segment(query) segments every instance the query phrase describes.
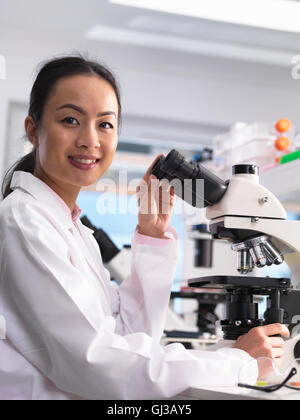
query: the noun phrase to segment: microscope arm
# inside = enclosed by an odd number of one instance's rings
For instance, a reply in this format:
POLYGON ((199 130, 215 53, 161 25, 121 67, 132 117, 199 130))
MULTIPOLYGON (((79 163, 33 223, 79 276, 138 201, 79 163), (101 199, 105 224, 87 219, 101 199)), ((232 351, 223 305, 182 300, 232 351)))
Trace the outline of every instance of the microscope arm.
POLYGON ((287 219, 287 215, 285 210, 281 203, 275 195, 259 183, 259 176, 256 175, 237 173, 231 177, 226 193, 219 202, 207 208, 206 213, 208 219, 212 220, 222 216, 229 215, 250 217, 253 216, 265 218, 280 219, 287 219))

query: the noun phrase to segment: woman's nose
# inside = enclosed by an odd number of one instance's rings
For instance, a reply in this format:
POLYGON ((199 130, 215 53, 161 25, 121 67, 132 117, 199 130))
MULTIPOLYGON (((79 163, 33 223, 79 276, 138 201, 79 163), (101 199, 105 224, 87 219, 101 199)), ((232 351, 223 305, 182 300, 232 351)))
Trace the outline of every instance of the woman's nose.
POLYGON ((96 128, 92 126, 86 126, 86 127, 81 128, 79 136, 77 140, 77 145, 78 147, 85 146, 90 149, 97 148, 101 147, 100 135, 96 128))

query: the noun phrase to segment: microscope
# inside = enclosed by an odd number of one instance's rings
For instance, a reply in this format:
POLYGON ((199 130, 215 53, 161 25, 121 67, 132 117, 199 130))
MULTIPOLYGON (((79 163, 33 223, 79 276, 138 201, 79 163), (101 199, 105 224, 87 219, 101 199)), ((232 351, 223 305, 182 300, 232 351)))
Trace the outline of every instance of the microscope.
POLYGON ((206 207, 206 218, 210 221, 209 228, 213 239, 225 239, 237 257, 237 276, 214 276, 192 279, 188 281, 190 287, 226 290, 226 319, 222 320, 221 324, 225 340, 235 340, 255 327, 275 323, 287 324, 294 336, 295 345, 289 350, 291 359, 300 357, 299 339, 296 339, 300 315, 300 221, 287 221, 287 215, 280 201, 268 190, 259 183, 259 169, 256 165, 246 164, 233 166, 231 179, 223 181, 201 164, 188 162, 178 151, 173 150, 165 157, 161 157, 152 168, 152 173, 159 179, 169 181, 177 195, 194 207, 206 207), (281 278, 252 276, 253 270, 282 264, 285 260, 292 273, 291 279, 281 278), (263 318, 259 320, 258 305, 255 301, 255 296, 267 296, 267 308, 263 318))

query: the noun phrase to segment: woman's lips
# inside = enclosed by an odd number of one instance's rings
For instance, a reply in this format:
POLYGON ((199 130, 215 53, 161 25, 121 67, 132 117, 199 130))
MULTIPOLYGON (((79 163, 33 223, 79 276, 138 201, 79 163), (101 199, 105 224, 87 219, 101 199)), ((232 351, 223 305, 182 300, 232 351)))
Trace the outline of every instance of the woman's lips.
POLYGON ((100 159, 96 160, 97 161, 89 164, 81 163, 77 161, 76 161, 69 156, 68 159, 71 164, 75 167, 82 170, 90 170, 92 169, 99 163, 100 159))

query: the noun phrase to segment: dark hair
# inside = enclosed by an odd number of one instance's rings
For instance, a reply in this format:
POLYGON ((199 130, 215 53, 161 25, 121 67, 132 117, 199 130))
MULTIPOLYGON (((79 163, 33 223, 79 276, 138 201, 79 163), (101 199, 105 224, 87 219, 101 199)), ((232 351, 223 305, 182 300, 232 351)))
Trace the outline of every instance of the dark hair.
MULTIPOLYGON (((48 61, 42 64, 31 91, 28 115, 34 119, 37 125, 41 123, 43 115, 45 104, 51 93, 56 83, 61 79, 65 77, 79 75, 96 75, 105 80, 113 87, 118 101, 119 114, 118 125, 120 130, 121 124, 121 100, 120 89, 117 80, 110 70, 106 66, 95 61, 91 61, 80 55, 65 56, 48 61)), ((10 185, 14 172, 19 171, 34 173, 36 158, 36 148, 34 147, 32 151, 19 160, 6 172, 2 185, 2 194, 4 199, 12 192, 10 185)))

